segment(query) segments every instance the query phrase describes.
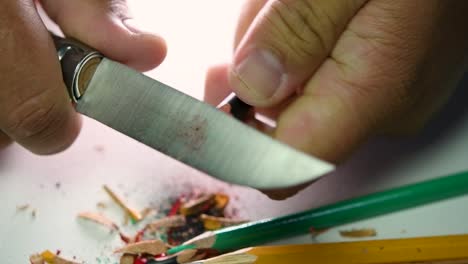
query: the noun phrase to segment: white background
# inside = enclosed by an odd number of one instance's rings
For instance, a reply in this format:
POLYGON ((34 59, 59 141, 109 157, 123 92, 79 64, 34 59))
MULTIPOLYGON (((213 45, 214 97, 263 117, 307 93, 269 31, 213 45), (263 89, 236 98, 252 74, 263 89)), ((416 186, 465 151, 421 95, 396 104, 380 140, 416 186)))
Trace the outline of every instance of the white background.
MULTIPOLYGON (((157 205, 164 203, 167 199, 192 188, 207 190, 223 190, 238 197, 234 204, 244 218, 257 219, 294 212, 380 189, 434 177, 468 168, 468 119, 464 116, 467 109, 464 103, 454 101, 444 113, 427 128, 418 138, 397 140, 376 140, 367 145, 334 173, 326 177, 296 196, 285 201, 278 202, 270 200, 255 190, 230 186, 212 179, 137 143, 93 121, 86 119, 82 133, 76 143, 66 152, 50 157, 35 156, 15 145, 0 153, 0 200, 3 206, 0 212, 0 254, 2 263, 28 263, 27 256, 31 253, 49 249, 61 249, 65 256, 75 256, 90 263, 96 263, 96 257, 110 255, 111 249, 120 243, 117 238, 91 225, 76 220, 76 214, 83 210, 96 211, 96 202, 109 200, 100 187, 105 183, 125 194, 130 202, 141 208, 150 204, 157 205), (28 203, 38 211, 34 220, 29 212, 17 212, 15 206, 28 203), (57 182, 61 184, 60 188, 54 187, 57 182)), ((234 0, 168 1, 131 1, 134 13, 147 30, 158 32, 166 38, 169 48, 167 59, 159 69, 151 71, 149 75, 198 98, 202 98, 205 69, 211 64, 230 60, 234 28, 240 9, 240 2, 234 0)), ((337 229, 371 227, 377 230, 378 238, 460 233, 468 232, 467 198, 459 198, 426 207, 368 220, 331 230, 317 238, 318 241, 341 241, 337 229)), ((105 212, 120 221, 122 214, 117 208, 113 207, 105 212)), ((313 242, 308 235, 287 242, 313 242)), ((468 98, 462 90, 457 98, 468 98)))

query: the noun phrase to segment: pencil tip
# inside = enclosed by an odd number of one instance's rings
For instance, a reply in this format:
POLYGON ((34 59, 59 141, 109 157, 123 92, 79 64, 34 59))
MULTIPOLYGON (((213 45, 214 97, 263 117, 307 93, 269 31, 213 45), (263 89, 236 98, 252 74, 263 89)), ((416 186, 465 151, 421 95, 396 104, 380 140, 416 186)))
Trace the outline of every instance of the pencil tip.
POLYGON ((184 250, 191 249, 195 249, 195 245, 189 244, 187 245, 182 245, 174 247, 168 250, 167 253, 168 254, 170 255, 175 254, 184 250))

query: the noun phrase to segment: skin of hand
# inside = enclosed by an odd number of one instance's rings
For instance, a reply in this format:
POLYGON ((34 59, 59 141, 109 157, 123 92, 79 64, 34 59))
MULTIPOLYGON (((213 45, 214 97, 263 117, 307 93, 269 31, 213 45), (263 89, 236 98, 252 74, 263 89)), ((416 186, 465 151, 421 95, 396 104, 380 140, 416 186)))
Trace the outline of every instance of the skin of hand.
MULTIPOLYGON (((370 137, 378 135, 400 135, 416 133, 447 100, 468 67, 468 1, 457 0, 248 0, 239 21, 235 39, 233 60, 228 64, 215 66, 207 72, 205 100, 215 105, 233 90, 241 99, 274 118, 278 122, 273 137, 300 150, 335 163, 343 162, 357 147, 370 137)), ((292 192, 284 191, 278 197, 288 196, 292 192)))
POLYGON ((164 40, 158 36, 138 29, 128 10, 125 0, 43 0, 39 1, 27 0, 4 0, 0 9, 0 49, 2 57, 0 61, 0 146, 6 146, 13 140, 36 154, 49 154, 58 152, 68 147, 78 135, 80 128, 80 118, 73 108, 62 79, 61 70, 53 42, 36 9, 36 4, 41 4, 48 16, 58 24, 66 36, 75 38, 102 52, 105 56, 128 65, 138 70, 148 70, 160 64, 165 57, 166 47, 164 40))

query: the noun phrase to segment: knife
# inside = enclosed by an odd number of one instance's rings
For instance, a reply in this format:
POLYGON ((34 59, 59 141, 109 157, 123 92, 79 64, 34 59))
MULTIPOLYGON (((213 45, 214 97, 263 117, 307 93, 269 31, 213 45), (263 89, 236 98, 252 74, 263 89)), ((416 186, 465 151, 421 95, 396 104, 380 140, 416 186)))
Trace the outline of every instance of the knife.
MULTIPOLYGON (((106 58, 99 52, 75 40, 53 36, 54 41, 62 69, 64 83, 77 111, 110 127, 146 145, 209 175, 230 183, 268 190, 295 186, 312 181, 332 170, 333 165, 294 149, 250 127, 233 117, 213 107, 146 76, 126 66, 106 58)), ((239 105, 239 100, 235 99, 236 104, 239 105)))

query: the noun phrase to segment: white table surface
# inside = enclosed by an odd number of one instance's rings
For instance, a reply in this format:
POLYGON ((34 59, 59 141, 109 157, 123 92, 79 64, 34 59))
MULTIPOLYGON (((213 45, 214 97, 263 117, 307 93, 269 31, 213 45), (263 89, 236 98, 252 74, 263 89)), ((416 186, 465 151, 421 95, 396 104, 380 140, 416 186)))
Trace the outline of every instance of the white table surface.
MULTIPOLYGON (((319 181, 294 197, 284 201, 272 201, 257 191, 229 185, 213 179, 142 145, 91 120, 85 119, 81 135, 70 149, 60 154, 47 157, 34 156, 15 144, 0 153, 0 200, 4 204, 0 213, 0 254, 2 263, 28 263, 27 258, 29 254, 47 249, 61 249, 65 256, 76 256, 87 263, 97 263, 96 257, 110 255, 111 249, 120 243, 117 237, 93 226, 76 220, 76 213, 85 210, 96 211, 96 202, 109 200, 101 188, 102 184, 107 184, 124 193, 130 202, 139 206, 158 205, 179 194, 194 188, 209 191, 223 191, 240 198, 232 204, 238 210, 240 218, 257 219, 281 215, 306 209, 377 190, 468 169, 468 106, 460 99, 466 99, 468 92, 459 90, 455 100, 450 103, 445 111, 418 137, 396 140, 375 140, 365 146, 335 172, 319 181), (36 219, 31 218, 31 212, 17 212, 16 207, 22 204, 29 204, 37 210, 36 219), (55 186, 59 181, 60 189, 55 186)), ((226 61, 230 57, 232 37, 240 5, 237 0, 213 0, 191 1, 172 0, 165 1, 130 1, 135 14, 147 28, 159 32, 166 37, 169 47, 168 57, 162 66, 147 74, 198 98, 202 98, 203 93, 204 73, 209 64, 226 61)), ((331 230, 317 237, 315 241, 342 241, 337 230, 355 228, 376 228, 379 238, 408 237, 428 235, 468 233, 468 197, 462 197, 423 207, 355 223, 331 230)), ((309 243, 315 240, 306 235, 281 242, 296 243, 309 243)), ((122 219, 122 213, 113 205, 105 212, 116 219, 122 219)))

